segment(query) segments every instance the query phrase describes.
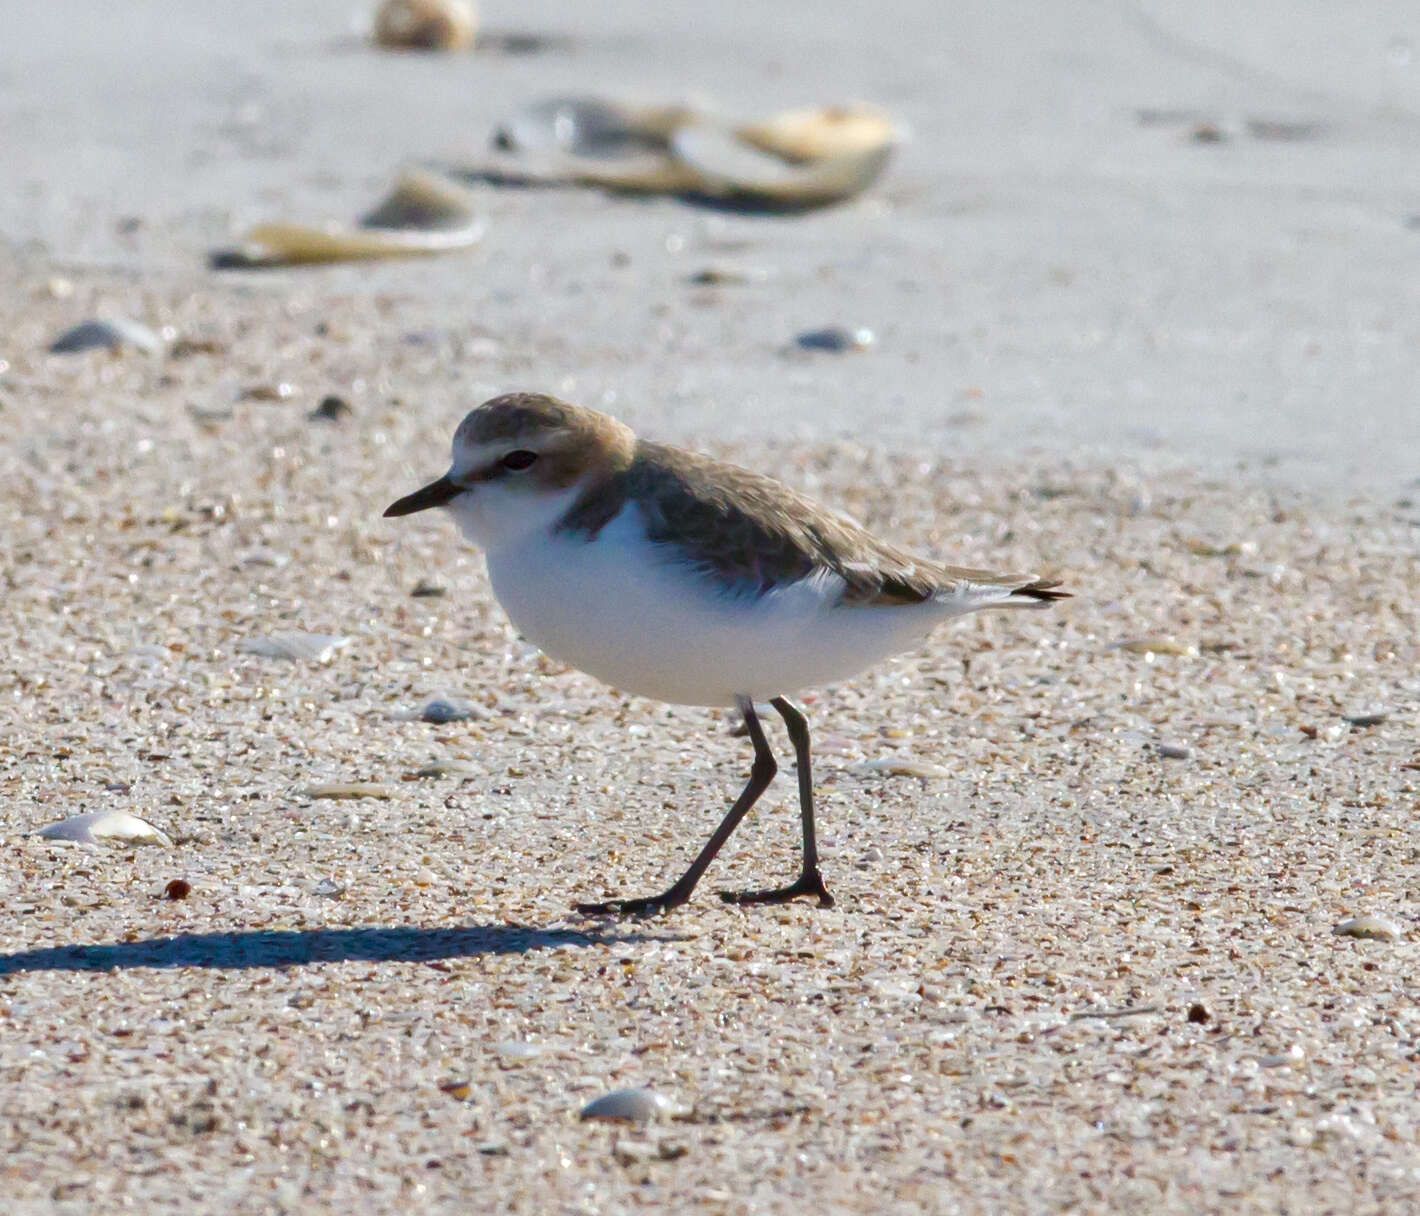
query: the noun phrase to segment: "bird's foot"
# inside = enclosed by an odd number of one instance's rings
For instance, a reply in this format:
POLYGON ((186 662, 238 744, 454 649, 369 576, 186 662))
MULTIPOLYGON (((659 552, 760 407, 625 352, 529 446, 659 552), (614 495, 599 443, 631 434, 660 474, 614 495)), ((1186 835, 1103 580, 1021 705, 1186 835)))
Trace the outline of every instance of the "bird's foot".
POLYGON ((576 912, 588 915, 610 915, 640 917, 648 917, 662 914, 686 902, 689 896, 681 893, 672 888, 658 896, 626 899, 616 899, 600 902, 580 902, 573 905, 576 912))
POLYGON ((780 888, 741 892, 720 891, 720 897, 724 902, 740 905, 785 903, 804 896, 816 896, 821 908, 832 908, 836 902, 828 891, 817 868, 803 872, 793 884, 780 888))

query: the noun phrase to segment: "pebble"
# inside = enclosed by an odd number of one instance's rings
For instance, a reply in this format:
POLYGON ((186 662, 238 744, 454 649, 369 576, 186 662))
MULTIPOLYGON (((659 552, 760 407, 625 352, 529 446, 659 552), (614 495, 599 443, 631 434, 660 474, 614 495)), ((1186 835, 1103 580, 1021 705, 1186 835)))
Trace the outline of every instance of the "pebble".
POLYGON ((260 636, 242 640, 237 645, 238 652, 269 658, 276 658, 294 661, 305 660, 326 663, 332 659, 337 650, 349 645, 353 639, 348 636, 301 632, 296 631, 260 636))
POLYGON ((163 898, 172 901, 183 900, 191 894, 191 885, 187 880, 178 878, 170 881, 166 884, 163 893, 163 898))
POLYGON ((1404 932, 1401 926, 1386 918, 1369 914, 1344 920, 1333 926, 1332 934, 1370 940, 1393 941, 1398 940, 1404 932))
POLYGON ((346 888, 329 879, 322 879, 312 890, 313 895, 329 898, 338 898, 344 895, 346 888))
POLYGON ((351 406, 342 398, 334 394, 325 396, 315 408, 307 416, 309 420, 337 422, 341 421, 353 413, 351 406))
POLYGON ((795 344, 800 350, 836 353, 867 350, 876 343, 876 336, 872 330, 867 328, 848 329, 841 327, 828 327, 822 329, 805 331, 794 337, 795 344))
POLYGON ((1377 711, 1345 716, 1344 720, 1354 728, 1365 728, 1379 725, 1387 721, 1390 716, 1389 711, 1382 710, 1377 711))
POLYGON ((37 834, 44 838, 84 843, 117 842, 131 845, 152 844, 171 847, 173 842, 166 834, 146 821, 125 811, 110 810, 76 815, 41 828, 37 834))
POLYGON ((447 776, 464 776, 471 775, 476 771, 474 766, 462 761, 452 760, 441 760, 432 762, 416 770, 412 776, 416 779, 432 779, 447 776))
POLYGON ((679 1112, 677 1107, 667 1098, 647 1087, 633 1087, 612 1091, 595 1099, 583 1107, 579 1117, 583 1120, 597 1120, 617 1122, 647 1122, 658 1118, 669 1117, 679 1112))
POLYGON ((159 335, 145 325, 126 319, 117 318, 110 320, 90 320, 77 325, 56 338, 48 348, 51 353, 76 353, 94 349, 119 350, 127 346, 149 353, 158 351, 163 346, 159 335))
POLYGON ((444 586, 420 578, 410 593, 413 598, 424 598, 443 597, 448 592, 444 586))
POLYGON ((1183 760, 1192 759, 1192 750, 1185 745, 1165 743, 1156 743, 1154 747, 1155 753, 1161 758, 1168 759, 1183 760))
POLYGON ((436 724, 464 721, 474 717, 476 710, 472 702, 459 698, 443 698, 432 700, 424 706, 421 715, 423 721, 436 724))

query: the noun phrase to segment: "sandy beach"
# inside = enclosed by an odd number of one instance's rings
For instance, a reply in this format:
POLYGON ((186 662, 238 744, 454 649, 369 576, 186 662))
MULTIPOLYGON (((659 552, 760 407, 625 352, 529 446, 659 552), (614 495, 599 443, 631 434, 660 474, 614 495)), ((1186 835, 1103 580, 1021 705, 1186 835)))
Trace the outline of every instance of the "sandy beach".
POLYGON ((488 44, 468 55, 394 55, 367 45, 368 12, 348 3, 165 5, 1 6, 0 136, 13 189, 0 194, 0 640, 8 657, 0 682, 0 1186, 14 1211, 451 1212, 1407 1212, 1418 1204, 1416 999, 1420 460, 1413 400, 1420 321, 1420 27, 1410 5, 988 4, 823 11, 812 5, 482 5, 488 44), (467 408, 507 389, 545 390, 618 415, 642 432, 771 473, 909 547, 963 564, 1043 570, 1077 594, 1058 611, 967 620, 850 684, 812 694, 825 874, 839 906, 731 909, 715 893, 791 878, 799 828, 789 765, 685 909, 644 922, 579 917, 573 901, 656 891, 683 868, 744 778, 750 751, 725 714, 629 698, 536 653, 502 617, 475 552, 444 519, 381 520, 385 505, 446 469, 449 433, 467 408), (886 107, 910 134, 882 179, 856 200, 803 215, 769 216, 584 190, 472 187, 487 232, 472 251, 423 260, 254 272, 209 270, 206 257, 263 220, 351 218, 375 203, 404 165, 476 161, 501 117, 542 96, 586 93, 697 104, 737 116, 856 98, 886 107), (35 836, 46 823, 113 808, 155 824, 170 846, 76 845, 35 836), (50 354, 55 337, 91 317, 126 318, 153 331, 156 349, 50 354), (578 1111, 608 1090, 645 1084, 675 1108, 648 1125, 582 1122, 578 1111), (872 331, 864 350, 804 350, 795 335, 831 326, 872 331), (421 719, 438 698, 464 701, 459 721, 421 719), (1368 916, 1378 938, 1335 932, 1368 916), (299 633, 312 657, 278 657, 299 633))

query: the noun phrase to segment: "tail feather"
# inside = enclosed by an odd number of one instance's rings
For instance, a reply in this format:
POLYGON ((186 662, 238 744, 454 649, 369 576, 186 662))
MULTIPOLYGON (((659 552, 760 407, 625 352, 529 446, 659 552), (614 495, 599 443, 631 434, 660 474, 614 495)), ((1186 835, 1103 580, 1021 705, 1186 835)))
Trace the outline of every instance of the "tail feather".
POLYGON ((1011 595, 1022 597, 1044 604, 1066 598, 1072 598, 1072 593, 1058 589, 1061 585, 1061 580, 1037 579, 1023 586, 1015 589, 1011 595))

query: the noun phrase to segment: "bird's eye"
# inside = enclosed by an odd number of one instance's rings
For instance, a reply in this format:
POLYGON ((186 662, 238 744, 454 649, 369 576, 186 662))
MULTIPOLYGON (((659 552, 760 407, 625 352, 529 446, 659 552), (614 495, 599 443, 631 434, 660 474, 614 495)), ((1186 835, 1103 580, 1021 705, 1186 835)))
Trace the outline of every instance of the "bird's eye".
POLYGON ((538 458, 537 453, 529 450, 519 449, 508 453, 501 460, 502 467, 511 471, 522 471, 528 469, 538 458))

